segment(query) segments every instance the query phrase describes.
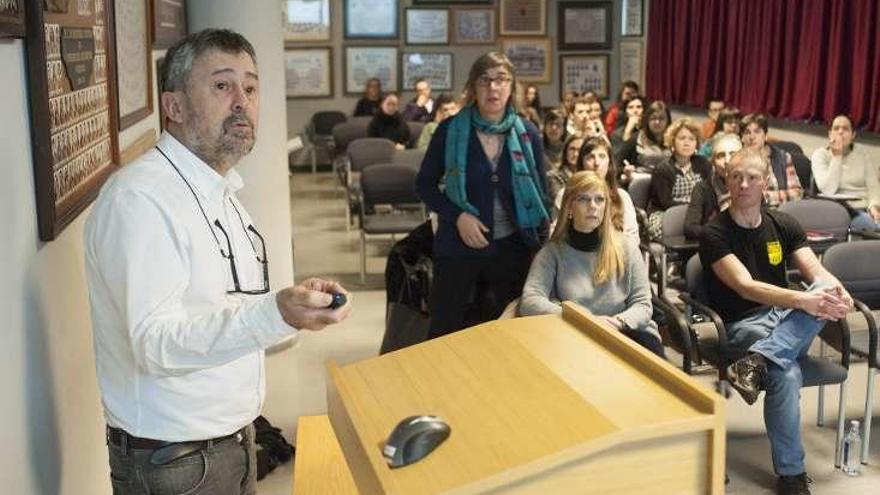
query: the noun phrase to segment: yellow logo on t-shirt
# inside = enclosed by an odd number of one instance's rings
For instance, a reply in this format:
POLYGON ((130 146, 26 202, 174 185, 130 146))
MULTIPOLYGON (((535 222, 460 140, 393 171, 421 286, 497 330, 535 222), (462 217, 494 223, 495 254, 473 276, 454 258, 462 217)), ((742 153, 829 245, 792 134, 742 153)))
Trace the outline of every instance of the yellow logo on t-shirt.
POLYGON ((782 261, 783 257, 782 248, 780 242, 776 240, 772 241, 767 241, 767 249, 768 259, 771 265, 779 265, 782 261))

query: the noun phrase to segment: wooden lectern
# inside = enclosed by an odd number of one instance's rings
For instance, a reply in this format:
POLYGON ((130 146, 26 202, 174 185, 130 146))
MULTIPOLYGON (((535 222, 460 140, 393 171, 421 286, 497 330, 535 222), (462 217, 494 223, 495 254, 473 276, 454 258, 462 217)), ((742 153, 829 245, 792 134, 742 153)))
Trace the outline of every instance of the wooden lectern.
POLYGON ((565 302, 562 314, 493 321, 409 348, 342 367, 329 363, 328 400, 329 419, 360 494, 640 494, 722 494, 724 489, 725 431, 724 400, 663 360, 600 323, 577 305, 565 302), (453 428, 449 439, 420 462, 391 470, 381 455, 382 444, 399 420, 414 414, 438 414, 453 428))

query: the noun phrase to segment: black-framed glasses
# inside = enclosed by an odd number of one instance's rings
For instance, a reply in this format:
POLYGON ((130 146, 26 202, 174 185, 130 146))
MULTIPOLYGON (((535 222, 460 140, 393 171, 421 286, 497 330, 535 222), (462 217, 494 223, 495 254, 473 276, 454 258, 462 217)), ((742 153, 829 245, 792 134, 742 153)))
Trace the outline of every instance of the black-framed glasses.
POLYGON ((227 290, 227 294, 238 294, 256 295, 268 293, 270 289, 268 273, 268 263, 264 238, 258 232, 253 225, 248 225, 245 229, 246 234, 254 253, 257 262, 261 264, 263 279, 263 287, 259 289, 248 290, 242 289, 232 249, 230 237, 219 220, 215 220, 214 225, 219 229, 226 241, 227 247, 225 252, 218 242, 218 247, 222 256, 229 261, 234 290, 227 290), (260 254, 258 253, 254 241, 255 237, 259 241, 261 248, 260 254))

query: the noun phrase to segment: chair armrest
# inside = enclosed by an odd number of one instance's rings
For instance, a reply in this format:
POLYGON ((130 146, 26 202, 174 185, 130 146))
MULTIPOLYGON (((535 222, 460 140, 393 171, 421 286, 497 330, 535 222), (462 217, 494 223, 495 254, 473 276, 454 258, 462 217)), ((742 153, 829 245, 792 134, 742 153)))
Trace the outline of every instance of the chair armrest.
POLYGON ((719 356, 719 360, 721 364, 719 367, 719 378, 724 381, 725 377, 724 371, 729 363, 728 362, 729 350, 725 324, 717 312, 708 306, 696 300, 690 294, 682 293, 678 295, 685 303, 693 308, 698 312, 708 317, 715 326, 718 334, 719 356))
POLYGON ((668 331, 675 331, 680 340, 683 352, 682 370, 686 373, 691 375, 694 364, 692 358, 694 351, 693 341, 691 338, 690 327, 683 313, 677 309, 674 305, 664 297, 654 295, 651 302, 665 315, 668 331))
MULTIPOLYGON (((866 320, 869 334, 869 353, 868 360, 869 366, 875 369, 880 368, 880 359, 878 359, 878 340, 880 340, 880 336, 878 336, 878 329, 877 322, 871 309, 861 301, 854 299, 854 305, 857 310, 862 313, 866 320)), ((849 343, 847 342, 846 350, 849 355, 849 343)), ((847 341, 849 336, 847 333, 847 341)))
POLYGON ((876 232, 864 231, 866 230, 851 229, 850 232, 851 236, 856 236, 865 239, 872 240, 876 240, 880 239, 880 233, 876 232))

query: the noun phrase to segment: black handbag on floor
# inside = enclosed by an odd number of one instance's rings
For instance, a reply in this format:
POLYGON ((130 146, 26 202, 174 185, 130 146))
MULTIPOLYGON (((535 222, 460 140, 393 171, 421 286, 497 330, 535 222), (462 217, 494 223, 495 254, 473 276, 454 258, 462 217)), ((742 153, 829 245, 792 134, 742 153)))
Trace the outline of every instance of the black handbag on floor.
POLYGON ((284 439, 279 428, 273 427, 263 416, 259 416, 254 420, 257 463, 257 479, 261 480, 270 472, 280 465, 289 462, 293 457, 295 453, 295 448, 284 439))
POLYGON ((430 222, 426 222, 394 245, 388 258, 385 274, 386 282, 386 329, 380 349, 380 355, 423 342, 427 337, 430 319, 429 314, 429 298, 432 274, 432 261, 431 257, 433 238, 430 222))

